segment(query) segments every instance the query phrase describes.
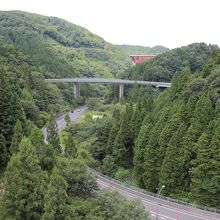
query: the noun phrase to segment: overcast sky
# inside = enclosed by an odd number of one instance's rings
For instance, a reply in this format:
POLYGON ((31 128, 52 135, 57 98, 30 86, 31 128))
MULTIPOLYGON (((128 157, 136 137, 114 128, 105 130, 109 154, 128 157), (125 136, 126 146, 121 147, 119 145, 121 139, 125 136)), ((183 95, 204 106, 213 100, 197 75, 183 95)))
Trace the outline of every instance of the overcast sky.
POLYGON ((183 46, 195 42, 202 42, 220 45, 220 0, 0 0, 0 10, 21 10, 49 16, 54 16, 59 17, 86 28, 90 31, 102 37, 107 41, 114 44, 124 44, 148 46, 162 45, 171 48, 183 46))

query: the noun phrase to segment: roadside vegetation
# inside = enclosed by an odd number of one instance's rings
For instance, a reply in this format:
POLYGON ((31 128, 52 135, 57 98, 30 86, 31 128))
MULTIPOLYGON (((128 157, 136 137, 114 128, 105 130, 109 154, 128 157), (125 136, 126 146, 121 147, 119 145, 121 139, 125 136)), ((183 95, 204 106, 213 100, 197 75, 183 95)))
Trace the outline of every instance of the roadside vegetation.
MULTIPOLYGON (((129 65, 122 49, 108 43, 85 29, 57 18, 40 16, 23 12, 0 12, 0 215, 3 220, 41 219, 45 220, 60 219, 92 220, 149 219, 143 207, 138 201, 129 201, 117 193, 106 190, 99 190, 94 176, 85 167, 90 166, 111 177, 156 193, 161 186, 165 185, 162 194, 182 200, 212 207, 220 208, 220 149, 220 52, 218 47, 202 43, 198 43, 168 51, 158 56, 152 61, 126 69, 129 65), (45 77, 67 77, 121 77, 129 79, 172 81, 172 87, 164 91, 149 87, 125 86, 125 99, 118 101, 118 88, 114 86, 81 85, 81 98, 74 99, 72 86, 64 84, 55 85, 45 82, 45 77), (55 120, 57 113, 69 111, 80 105, 87 105, 89 110, 77 123, 71 124, 70 118, 66 116, 67 127, 59 136, 55 120), (48 129, 47 144, 41 130, 45 125, 48 129)), ((145 48, 125 47, 127 51, 145 48)))
POLYGON ((126 99, 119 105, 114 108, 110 115, 94 121, 89 117, 85 117, 86 122, 80 122, 69 129, 74 138, 79 140, 84 145, 85 145, 95 160, 96 169, 111 177, 143 188, 152 192, 157 193, 159 188, 164 184, 163 195, 168 196, 189 202, 212 207, 219 208, 220 204, 219 172, 220 168, 219 163, 219 98, 220 54, 219 49, 213 49, 209 59, 201 68, 201 70, 192 74, 189 68, 184 69, 174 76, 172 80, 172 87, 161 93, 154 89, 149 88, 135 87, 131 89, 126 99), (83 139, 79 139, 83 133, 83 139))

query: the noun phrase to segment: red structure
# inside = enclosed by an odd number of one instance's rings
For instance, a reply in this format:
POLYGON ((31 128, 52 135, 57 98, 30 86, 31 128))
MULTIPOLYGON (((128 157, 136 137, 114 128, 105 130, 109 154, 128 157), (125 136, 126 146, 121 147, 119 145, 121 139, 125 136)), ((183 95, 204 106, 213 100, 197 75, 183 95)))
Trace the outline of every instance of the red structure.
POLYGON ((148 61, 153 59, 156 55, 130 55, 131 59, 132 59, 132 63, 135 65, 141 63, 145 62, 143 61, 148 61))

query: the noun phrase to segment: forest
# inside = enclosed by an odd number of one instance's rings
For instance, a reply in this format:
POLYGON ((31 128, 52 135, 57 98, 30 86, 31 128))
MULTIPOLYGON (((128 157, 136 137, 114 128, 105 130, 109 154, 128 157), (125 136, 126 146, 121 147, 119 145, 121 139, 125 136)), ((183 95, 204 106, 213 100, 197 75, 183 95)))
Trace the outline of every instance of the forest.
MULTIPOLYGON (((125 101, 110 108, 104 109, 97 101, 95 106, 88 103, 88 107, 92 110, 98 110, 106 113, 104 118, 98 120, 94 123, 88 113, 83 121, 76 125, 68 127, 66 131, 71 133, 79 146, 87 146, 88 150, 96 161, 95 166, 97 170, 114 178, 132 185, 138 186, 156 194, 163 184, 166 186, 163 190, 163 195, 182 200, 188 202, 216 208, 220 208, 220 187, 219 180, 220 176, 219 123, 220 111, 219 113, 220 95, 219 85, 220 79, 220 52, 218 48, 213 48, 206 63, 200 66, 199 70, 195 72, 191 72, 190 68, 186 68, 176 73, 172 79, 172 87, 162 92, 151 88, 143 88, 136 85, 129 91, 125 101)), ((204 47, 204 43, 200 46, 204 47)))
POLYGON ((85 219, 97 220, 106 219, 121 219, 121 217, 128 219, 148 219, 148 216, 143 206, 137 201, 129 201, 116 192, 105 190, 98 190, 98 186, 94 175, 86 169, 90 166, 94 160, 86 149, 76 147, 73 137, 69 134, 59 138, 57 126, 55 119, 56 112, 69 109, 68 101, 66 101, 57 87, 46 83, 35 62, 30 58, 10 45, 5 44, 0 51, 0 166, 0 213, 1 219, 7 220, 42 219, 47 220, 74 219, 78 220, 85 219), (48 134, 46 144, 41 128, 46 125, 48 134))
POLYGON ((93 220, 116 219, 148 219, 148 215, 140 202, 127 200, 118 193, 107 190, 99 190, 94 175, 85 168, 89 166, 111 177, 127 183, 156 193, 162 185, 166 185, 163 191, 163 195, 189 202, 216 208, 220 208, 220 69, 220 51, 217 46, 197 43, 171 50, 161 47, 152 48, 152 53, 159 54, 152 61, 132 66, 127 55, 132 51, 144 51, 150 48, 111 45, 82 27, 76 26, 61 19, 16 11, 0 13, 0 217, 7 220, 40 219, 48 220, 57 219, 89 219, 93 220), (77 77, 114 77, 138 80, 172 81, 172 87, 163 91, 152 87, 129 86, 125 87, 125 98, 119 102, 116 86, 82 86, 82 98, 74 99, 72 88, 68 85, 52 85, 44 80, 48 77, 77 77), (55 120, 57 113, 69 111, 79 105, 88 105, 89 111, 75 124, 71 124, 67 114, 65 118, 69 126, 59 134, 55 120), (48 143, 45 143, 42 129, 45 125, 48 129, 48 143), (91 119, 93 114, 100 114, 104 118, 95 120, 91 119))

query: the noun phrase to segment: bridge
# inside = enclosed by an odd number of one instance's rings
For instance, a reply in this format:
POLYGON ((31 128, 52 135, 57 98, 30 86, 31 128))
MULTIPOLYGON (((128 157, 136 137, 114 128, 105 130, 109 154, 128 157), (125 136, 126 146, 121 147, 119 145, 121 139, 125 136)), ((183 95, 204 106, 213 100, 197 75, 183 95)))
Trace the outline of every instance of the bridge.
POLYGON ((69 83, 73 84, 74 88, 74 94, 75 98, 79 97, 80 95, 80 84, 83 83, 95 83, 110 84, 114 84, 119 85, 119 99, 122 99, 124 94, 124 85, 131 85, 136 84, 141 85, 150 86, 158 88, 167 88, 171 87, 171 83, 163 82, 143 81, 138 81, 121 79, 105 78, 62 78, 58 79, 46 79, 47 82, 56 83, 69 83))

